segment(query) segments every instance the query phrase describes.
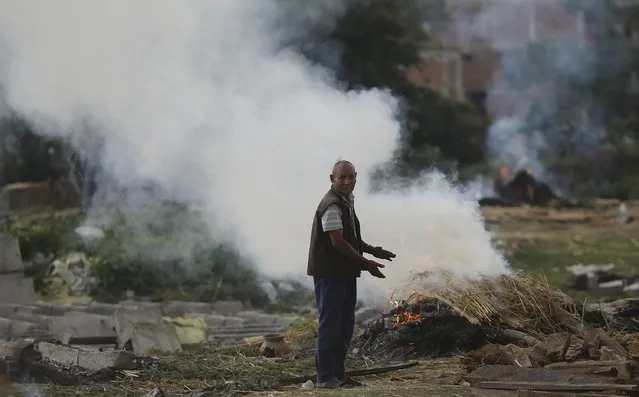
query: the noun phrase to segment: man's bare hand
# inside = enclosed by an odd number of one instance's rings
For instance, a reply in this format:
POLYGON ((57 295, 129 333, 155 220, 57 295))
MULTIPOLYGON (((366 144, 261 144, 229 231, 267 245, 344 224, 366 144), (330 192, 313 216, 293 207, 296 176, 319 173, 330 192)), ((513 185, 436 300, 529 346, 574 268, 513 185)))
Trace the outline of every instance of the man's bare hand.
POLYGON ((385 260, 392 261, 392 258, 396 258, 396 254, 384 249, 380 246, 376 247, 374 247, 373 251, 370 253, 377 258, 385 260))
POLYGON ((386 266, 373 261, 368 261, 368 262, 365 268, 369 273, 375 277, 380 278, 385 278, 385 276, 379 269, 379 268, 383 268, 386 266))

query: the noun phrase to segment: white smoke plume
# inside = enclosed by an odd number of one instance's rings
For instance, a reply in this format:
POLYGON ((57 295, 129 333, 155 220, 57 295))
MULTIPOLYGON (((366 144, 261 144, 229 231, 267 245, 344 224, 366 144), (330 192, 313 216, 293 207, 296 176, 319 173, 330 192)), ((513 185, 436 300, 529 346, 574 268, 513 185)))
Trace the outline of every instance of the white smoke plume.
MULTIPOLYGON (((305 274, 312 213, 329 185, 330 168, 339 157, 351 160, 358 169, 357 203, 365 240, 397 252, 396 262, 387 266, 388 279, 374 282, 380 287, 403 287, 411 271, 444 268, 466 276, 504 272, 507 263, 492 246, 476 205, 437 174, 428 175, 408 192, 369 195, 367 175, 375 166, 388 160, 398 144, 399 126, 395 118, 395 100, 383 91, 341 92, 325 70, 313 67, 292 51, 281 50, 281 44, 292 32, 279 29, 284 14, 280 4, 272 0, 135 0, 66 0, 62 2, 0 0, 0 42, 8 55, 0 70, 0 86, 4 87, 8 105, 31 122, 39 133, 66 138, 82 151, 96 150, 94 140, 99 137, 99 162, 120 185, 134 188, 149 181, 161 187, 156 193, 200 208, 217 237, 230 239, 268 275, 305 274)), ((146 195, 130 194, 116 198, 144 208, 146 195)))

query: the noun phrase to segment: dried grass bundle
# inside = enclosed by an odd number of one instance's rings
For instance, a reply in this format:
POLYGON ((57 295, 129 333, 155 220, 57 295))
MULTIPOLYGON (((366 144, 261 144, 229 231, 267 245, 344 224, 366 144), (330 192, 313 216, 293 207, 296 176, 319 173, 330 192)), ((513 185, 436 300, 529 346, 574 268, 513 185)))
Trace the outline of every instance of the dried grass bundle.
POLYGON ((523 272, 519 272, 509 275, 503 275, 496 278, 485 278, 461 281, 449 274, 420 273, 415 276, 415 281, 422 291, 411 296, 412 301, 431 298, 446 304, 472 324, 479 324, 497 328, 512 328, 522 330, 532 334, 537 334, 562 330, 577 331, 583 323, 577 314, 575 306, 570 298, 561 292, 552 288, 544 277, 523 272))

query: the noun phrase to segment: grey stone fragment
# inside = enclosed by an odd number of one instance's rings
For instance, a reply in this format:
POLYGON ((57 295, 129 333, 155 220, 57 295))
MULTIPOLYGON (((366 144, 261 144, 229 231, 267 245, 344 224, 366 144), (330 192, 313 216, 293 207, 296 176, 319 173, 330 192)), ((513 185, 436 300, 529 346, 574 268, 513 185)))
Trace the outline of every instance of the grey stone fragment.
POLYGON ((113 316, 113 321, 117 337, 118 347, 123 349, 130 341, 133 352, 138 355, 145 355, 154 350, 168 352, 181 351, 182 348, 174 325, 164 321, 160 314, 152 311, 136 310, 128 310, 121 307, 113 316))
POLYGON ((0 274, 0 301, 4 304, 10 303, 21 304, 26 304, 35 302, 37 299, 34 288, 32 279, 24 277, 23 273, 21 271, 20 273, 0 274))
POLYGON ((18 239, 10 234, 4 232, 0 232, 0 273, 7 273, 20 272, 24 271, 24 265, 22 261, 18 239))
POLYGON ((92 370, 99 370, 104 368, 125 369, 130 369, 134 368, 133 358, 132 353, 120 350, 104 351, 96 351, 84 350, 73 347, 45 342, 40 342, 36 344, 36 349, 46 358, 55 362, 66 365, 75 365, 92 370))
POLYGON ((66 345, 71 337, 114 337, 115 334, 113 321, 111 317, 81 312, 67 312, 64 316, 53 318, 49 324, 49 330, 56 339, 66 345))
POLYGON ((224 315, 235 315, 243 310, 243 306, 241 302, 237 301, 215 301, 212 306, 213 311, 219 314, 224 315))

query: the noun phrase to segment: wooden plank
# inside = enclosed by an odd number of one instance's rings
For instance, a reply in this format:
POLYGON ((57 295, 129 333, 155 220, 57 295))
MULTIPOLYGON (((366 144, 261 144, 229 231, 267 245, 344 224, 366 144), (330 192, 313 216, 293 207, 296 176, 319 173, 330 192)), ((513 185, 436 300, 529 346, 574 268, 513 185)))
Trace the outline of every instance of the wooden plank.
POLYGON ((586 361, 564 362, 555 363, 549 364, 543 367, 545 369, 578 369, 582 368, 603 367, 613 367, 619 365, 627 365, 633 362, 629 360, 618 360, 596 361, 586 361))
POLYGON ((507 337, 516 341, 520 341, 524 342, 527 346, 532 347, 539 346, 540 348, 544 348, 543 343, 538 339, 532 336, 520 331, 510 329, 506 329, 502 332, 505 337, 507 337))
POLYGON ((578 373, 604 375, 610 375, 623 380, 629 380, 634 377, 636 368, 631 360, 610 360, 606 361, 580 361, 569 363, 564 362, 551 364, 545 366, 544 369, 548 369, 561 372, 562 371, 570 371, 573 373, 578 373))
POLYGON ((487 389, 471 388, 470 393, 471 397, 626 397, 620 395, 600 394, 586 393, 588 394, 581 393, 548 391, 526 390, 507 390, 487 389))
POLYGON ((589 375, 577 373, 571 373, 568 371, 560 371, 541 368, 526 368, 502 365, 494 365, 492 366, 485 366, 478 368, 463 378, 473 386, 475 383, 485 381, 505 381, 516 382, 529 381, 556 383, 565 383, 588 384, 593 383, 608 384, 612 381, 609 376, 589 375))
POLYGON ((625 397, 620 395, 600 394, 594 394, 590 393, 584 394, 585 393, 562 392, 534 391, 533 390, 521 390, 517 392, 516 397, 625 397))
POLYGON ((634 384, 628 384, 580 383, 564 383, 542 382, 531 382, 521 381, 517 382, 497 381, 486 381, 484 382, 479 382, 474 386, 478 388, 489 389, 524 390, 549 391, 573 391, 577 392, 596 391, 618 390, 634 392, 639 390, 639 386, 634 384))
POLYGON ((471 387, 470 392, 471 397, 518 397, 518 391, 514 390, 504 390, 486 389, 482 389, 471 387))

